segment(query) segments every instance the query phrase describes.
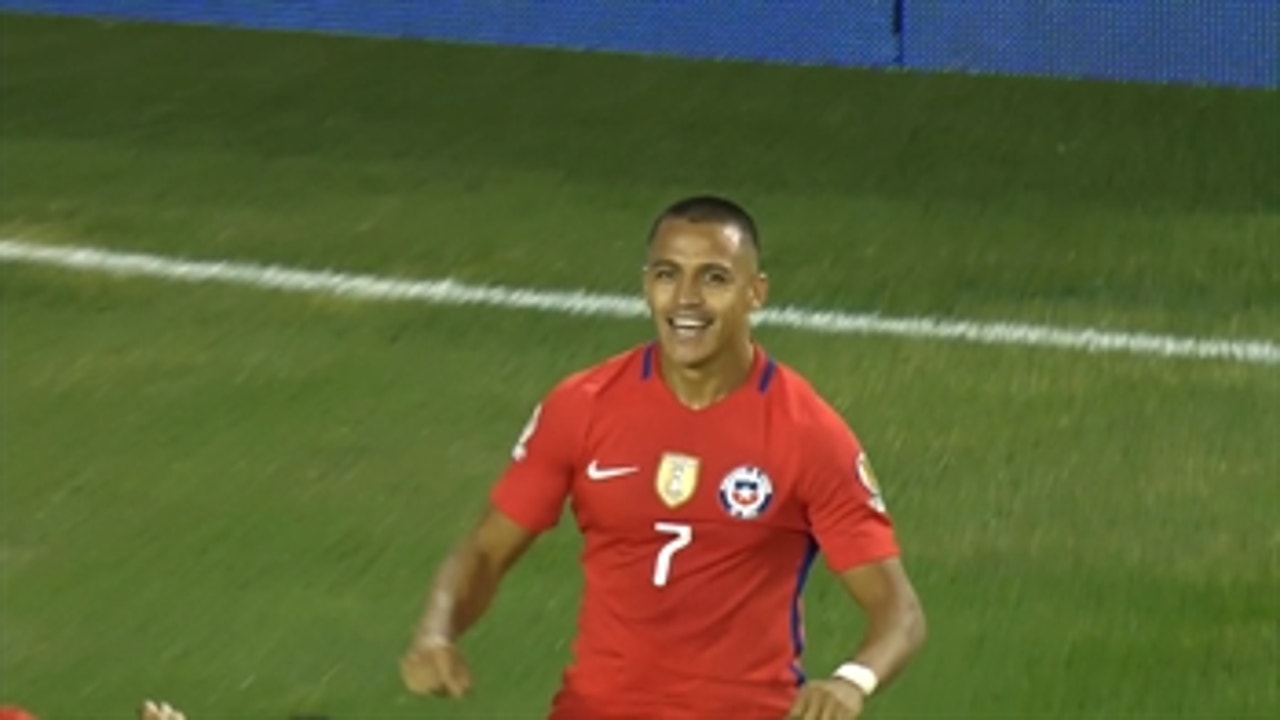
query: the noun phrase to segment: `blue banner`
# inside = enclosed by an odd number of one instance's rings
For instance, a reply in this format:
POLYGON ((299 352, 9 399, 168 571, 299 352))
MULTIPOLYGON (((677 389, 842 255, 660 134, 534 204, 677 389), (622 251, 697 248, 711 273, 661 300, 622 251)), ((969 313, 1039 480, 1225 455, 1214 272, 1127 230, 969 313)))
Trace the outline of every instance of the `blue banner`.
POLYGON ((975 72, 1191 84, 1267 87, 1280 86, 1280 0, 909 0, 904 3, 903 29, 904 65, 915 70, 975 72))
POLYGON ((866 67, 898 67, 910 70, 1063 76, 1073 78, 1263 87, 1280 87, 1280 0, 307 0, 0 0, 0 9, 42 13, 428 39, 442 41, 678 56, 687 58, 866 67))
POLYGON ((104 0, 0 0, 0 8, 42 13, 400 37, 459 42, 666 55, 694 58, 869 67, 894 65, 898 56, 897 38, 893 34, 896 0, 295 0, 291 2, 264 0, 135 0, 128 2, 104 0))

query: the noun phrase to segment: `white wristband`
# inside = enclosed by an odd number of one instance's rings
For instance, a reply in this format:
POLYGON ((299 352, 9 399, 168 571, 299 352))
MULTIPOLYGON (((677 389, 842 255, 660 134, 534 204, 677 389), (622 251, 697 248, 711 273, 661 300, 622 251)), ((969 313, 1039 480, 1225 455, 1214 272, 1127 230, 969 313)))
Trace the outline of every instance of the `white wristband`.
POLYGON ((834 676, 852 683, 862 691, 863 695, 869 697, 874 693, 879 683, 877 675, 870 667, 854 662, 849 662, 837 667, 834 676))

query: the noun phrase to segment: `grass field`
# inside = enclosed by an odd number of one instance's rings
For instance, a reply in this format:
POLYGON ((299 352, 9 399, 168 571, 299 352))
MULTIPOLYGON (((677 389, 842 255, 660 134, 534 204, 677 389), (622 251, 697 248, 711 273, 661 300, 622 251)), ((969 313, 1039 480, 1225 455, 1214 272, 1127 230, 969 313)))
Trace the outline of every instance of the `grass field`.
MULTIPOLYGON (((776 301, 833 309, 1280 342, 1280 94, 776 68, 3 16, 0 20, 0 237, 395 275, 617 292, 636 289, 643 234, 654 210, 676 196, 710 189, 742 199, 760 217, 776 301)), ((200 720, 322 713, 336 720, 391 718, 540 718, 567 656, 579 581, 571 528, 546 536, 511 578, 492 613, 464 645, 478 677, 475 696, 458 705, 408 697, 394 670, 436 560, 479 508, 533 402, 559 376, 648 337, 645 323, 493 309, 367 302, 212 285, 194 286, 9 264, 0 267, 3 326, 0 696, 52 719, 124 718, 141 697, 167 697, 200 720)), ((1280 377, 1277 366, 884 337, 823 335, 769 327, 760 337, 775 354, 811 377, 869 445, 932 625, 927 652, 874 705, 869 718, 1269 718, 1280 715, 1280 377)), ((807 595, 812 671, 831 667, 857 640, 861 622, 826 574, 815 573, 807 595)))

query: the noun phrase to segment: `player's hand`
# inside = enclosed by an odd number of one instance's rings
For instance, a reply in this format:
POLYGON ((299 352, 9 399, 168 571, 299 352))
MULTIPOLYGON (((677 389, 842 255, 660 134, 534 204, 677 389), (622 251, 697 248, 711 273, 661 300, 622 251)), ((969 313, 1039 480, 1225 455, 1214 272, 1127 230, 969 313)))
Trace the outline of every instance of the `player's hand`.
POLYGON ((838 678, 832 678, 809 681, 801 688, 785 720, 856 720, 861 717, 865 697, 860 689, 852 683, 838 678))
POLYGON ((455 698, 461 698, 469 692, 471 684, 471 673, 459 650, 451 645, 429 648, 412 647, 401 657, 400 664, 401 677, 407 689, 411 692, 423 695, 445 695, 455 698))
POLYGON ((139 709, 138 714, 139 720, 187 720, 184 713, 165 702, 158 702, 147 699, 139 709))

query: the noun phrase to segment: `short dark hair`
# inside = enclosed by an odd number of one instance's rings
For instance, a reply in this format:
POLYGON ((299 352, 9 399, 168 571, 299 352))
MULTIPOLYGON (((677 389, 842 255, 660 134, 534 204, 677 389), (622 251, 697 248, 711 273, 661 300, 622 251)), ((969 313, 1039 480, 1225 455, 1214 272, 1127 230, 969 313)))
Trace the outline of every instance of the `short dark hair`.
POLYGON ((648 243, 652 242, 661 223, 669 219, 678 219, 694 222, 715 222, 735 225, 741 230, 757 253, 761 251, 761 243, 756 223, 750 214, 741 206, 733 201, 721 196, 703 194, 687 197, 679 200, 666 207, 653 222, 648 237, 648 243))

